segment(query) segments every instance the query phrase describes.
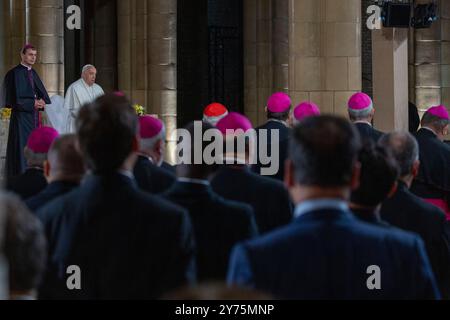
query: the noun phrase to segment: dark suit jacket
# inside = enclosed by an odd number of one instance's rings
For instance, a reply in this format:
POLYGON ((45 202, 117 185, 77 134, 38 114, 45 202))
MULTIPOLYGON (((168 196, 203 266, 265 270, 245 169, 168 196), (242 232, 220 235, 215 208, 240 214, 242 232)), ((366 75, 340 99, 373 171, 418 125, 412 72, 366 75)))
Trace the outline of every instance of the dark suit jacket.
POLYGON ((273 179, 262 177, 252 172, 246 167, 235 167, 223 166, 217 173, 212 181, 212 186, 214 190, 224 198, 249 204, 253 207, 259 232, 263 234, 285 225, 292 221, 292 207, 289 194, 282 183, 273 179))
POLYGON ((437 208, 425 202, 410 192, 405 184, 400 182, 398 191, 392 198, 387 200, 383 205, 381 212, 382 218, 391 224, 401 229, 413 232, 421 236, 425 243, 428 255, 439 286, 443 297, 450 299, 450 250, 448 240, 445 229, 446 220, 443 212, 437 208))
POLYGON ((54 182, 50 184, 40 193, 33 197, 29 199, 25 202, 28 207, 31 211, 35 212, 39 209, 44 206, 48 203, 57 198, 68 193, 79 186, 79 184, 66 182, 54 182))
POLYGON ((6 189, 18 195, 24 200, 26 200, 40 193, 46 188, 48 184, 44 174, 43 170, 39 169, 31 168, 25 171, 22 175, 12 178, 7 181, 6 189))
POLYGON ((351 209, 351 211, 358 220, 381 227, 388 228, 392 228, 392 226, 388 223, 385 221, 381 219, 380 213, 373 210, 359 209, 351 209))
POLYGON ((164 194, 165 198, 183 207, 190 213, 190 217, 194 228, 197 251, 197 276, 200 281, 225 281, 229 262, 229 258, 232 248, 239 242, 255 237, 257 234, 257 229, 252 208, 248 205, 241 203, 225 200, 215 193, 210 186, 199 184, 180 182, 176 182, 174 186, 164 194))
POLYGON ((135 178, 139 187, 140 188, 145 191, 154 194, 162 193, 170 188, 176 180, 176 176, 168 171, 155 165, 147 158, 139 156, 138 160, 135 166, 134 172, 135 178))
POLYGON ((163 169, 174 175, 176 175, 176 167, 166 162, 163 162, 162 166, 160 167, 163 169))
POLYGON ((309 299, 313 300, 358 299, 429 299, 440 298, 423 243, 418 237, 401 231, 393 231, 358 221, 350 212, 331 209, 324 209, 307 213, 301 216, 292 224, 262 238, 242 244, 235 249, 231 259, 229 274, 229 283, 250 286, 263 292, 267 292, 280 299, 309 299), (369 290, 370 278, 375 273, 368 268, 372 266, 379 266, 381 273, 381 290, 369 290))
MULTIPOLYGON (((289 152, 289 144, 291 131, 288 127, 281 123, 276 121, 268 121, 265 125, 260 127, 256 129, 257 133, 258 149, 258 154, 260 147, 259 141, 260 135, 260 130, 267 130, 268 132, 267 138, 269 139, 267 147, 269 157, 272 153, 271 134, 272 130, 279 130, 279 140, 275 142, 279 148, 279 170, 275 175, 267 177, 276 179, 282 181, 284 180, 285 162, 287 160, 289 152)), ((252 169, 256 174, 261 174, 261 169, 269 167, 261 164, 258 156, 258 164, 254 165, 252 169)))
POLYGON ((381 132, 372 127, 371 125, 363 123, 355 123, 355 125, 360 134, 363 141, 363 142, 368 141, 372 142, 376 144, 384 134, 384 133, 381 132))
POLYGON ((47 271, 40 294, 42 299, 155 299, 167 292, 191 282, 193 278, 193 245, 192 230, 188 214, 182 209, 158 197, 139 191, 133 180, 120 174, 106 177, 91 176, 86 179, 80 188, 54 201, 36 213, 43 223, 49 244, 49 258, 47 271), (67 276, 66 271, 69 266, 79 266, 81 270, 81 278, 82 290, 69 291, 66 286, 67 276))

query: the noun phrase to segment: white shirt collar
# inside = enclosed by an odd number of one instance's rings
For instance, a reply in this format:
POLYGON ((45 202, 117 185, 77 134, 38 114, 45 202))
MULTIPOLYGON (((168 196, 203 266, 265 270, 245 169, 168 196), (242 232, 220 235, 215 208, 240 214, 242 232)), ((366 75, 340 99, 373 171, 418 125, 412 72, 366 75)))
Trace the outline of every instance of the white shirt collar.
POLYGON ((26 67, 28 71, 32 70, 32 67, 26 65, 22 63, 20 64, 25 67, 25 69, 26 67))
POLYGON ((288 126, 287 122, 281 120, 275 119, 270 119, 266 122, 275 122, 280 123, 287 127, 288 127, 288 126))
POLYGON ((372 127, 372 124, 370 122, 366 121, 355 121, 354 124, 366 124, 372 127))
POLYGON ((315 200, 311 200, 305 201, 298 205, 295 210, 294 213, 295 218, 298 218, 303 215, 310 212, 325 209, 331 209, 345 211, 349 211, 348 203, 340 199, 319 199, 315 200))
POLYGON ((182 183, 199 184, 201 185, 210 186, 210 182, 208 180, 200 179, 196 179, 181 177, 177 179, 177 180, 182 183))

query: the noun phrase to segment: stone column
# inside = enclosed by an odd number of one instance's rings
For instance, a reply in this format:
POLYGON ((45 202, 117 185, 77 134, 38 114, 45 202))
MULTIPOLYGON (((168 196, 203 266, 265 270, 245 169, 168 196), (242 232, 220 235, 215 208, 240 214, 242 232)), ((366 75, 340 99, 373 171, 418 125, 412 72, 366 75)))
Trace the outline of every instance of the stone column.
MULTIPOLYGON (((439 6, 439 18, 429 29, 415 29, 414 36, 415 45, 414 50, 414 73, 413 84, 415 88, 415 99, 421 115, 430 107, 435 105, 442 104, 446 105, 450 109, 450 1, 436 1, 439 6)), ((422 0, 418 0, 418 3, 429 3, 428 1, 422 0)))
POLYGON ((374 90, 374 104, 376 109, 375 122, 377 129, 387 132, 397 130, 408 130, 408 93, 409 89, 408 80, 408 29, 385 28, 385 29, 373 31, 373 68, 374 90))
POLYGON ((0 67, 3 71, 0 75, 2 78, 5 72, 16 65, 20 62, 20 50, 26 42, 26 18, 25 11, 26 5, 25 0, 12 0, 8 1, 2 1, 0 4, 3 10, 2 16, 0 14, 2 31, 0 31, 2 35, 1 41, 3 44, 3 59, 0 59, 0 67))
POLYGON ((117 8, 118 30, 118 71, 119 75, 118 82, 119 89, 123 91, 128 97, 133 98, 132 81, 132 72, 131 63, 133 35, 133 27, 131 22, 133 18, 133 14, 132 9, 133 5, 133 1, 117 1, 118 10, 117 8))
POLYGON ((148 77, 148 98, 149 104, 148 109, 151 113, 159 115, 166 125, 167 133, 167 156, 169 161, 174 161, 175 151, 177 141, 174 132, 177 128, 177 51, 176 47, 177 37, 177 4, 176 0, 147 0, 148 12, 148 18, 147 33, 148 37, 147 52, 147 58, 148 64, 147 69, 148 77))
POLYGON ((274 91, 288 91, 289 87, 289 0, 277 0, 272 2, 273 21, 272 24, 272 46, 273 68, 273 85, 274 91))
MULTIPOLYGON (((424 29, 416 29, 414 33, 414 74, 415 96, 416 103, 421 113, 425 112, 427 108, 433 105, 441 104, 441 88, 442 84, 441 79, 441 23, 439 19, 430 28, 424 29)), ((416 3, 428 3, 428 1, 420 0, 416 3)))
POLYGON ((144 106, 150 113, 150 102, 148 99, 149 94, 148 77, 148 67, 147 50, 148 36, 147 25, 149 20, 147 1, 137 0, 132 0, 128 1, 117 1, 118 9, 118 53, 119 89, 127 94, 134 102, 144 106))
POLYGON ((64 46, 63 39, 64 25, 63 0, 50 0, 44 1, 26 0, 26 41, 36 46, 38 50, 38 60, 35 67, 43 81, 50 96, 58 94, 63 96, 64 90, 64 46))
POLYGON ((441 93, 442 97, 442 103, 447 106, 450 112, 450 1, 441 1, 441 6, 440 10, 441 16, 441 69, 442 89, 441 93))
MULTIPOLYGON (((20 50, 24 45, 26 38, 25 0, 9 0, 0 2, 0 70, 0 83, 2 83, 6 72, 20 62, 20 50)), ((9 127, 9 121, 0 121, 0 186, 1 188, 4 169, 9 127)))
POLYGON ((148 109, 151 113, 158 114, 165 124, 167 129, 168 149, 167 155, 169 161, 175 161, 174 154, 177 140, 173 138, 173 133, 177 127, 177 70, 176 65, 177 61, 176 46, 177 36, 176 32, 177 16, 177 0, 147 0, 148 9, 147 42, 147 47, 148 97, 149 104, 148 109))
POLYGON ((347 116, 347 101, 352 94, 362 89, 361 52, 361 0, 290 0, 290 8, 289 91, 295 103, 309 100, 319 105, 323 113, 332 113, 347 116))
POLYGON ((165 123, 167 129, 168 145, 167 157, 170 162, 173 158, 176 141, 170 141, 172 132, 176 129, 177 125, 176 47, 176 22, 177 4, 176 0, 131 0, 129 1, 118 1, 118 36, 119 50, 118 55, 119 89, 125 92, 133 101, 142 105, 146 108, 148 113, 158 115, 165 123))
POLYGON ((274 5, 272 0, 245 0, 244 3, 244 109, 246 114, 251 120, 255 126, 264 123, 267 119, 265 111, 265 106, 269 97, 273 91, 273 53, 272 49, 273 31, 273 11, 274 5))

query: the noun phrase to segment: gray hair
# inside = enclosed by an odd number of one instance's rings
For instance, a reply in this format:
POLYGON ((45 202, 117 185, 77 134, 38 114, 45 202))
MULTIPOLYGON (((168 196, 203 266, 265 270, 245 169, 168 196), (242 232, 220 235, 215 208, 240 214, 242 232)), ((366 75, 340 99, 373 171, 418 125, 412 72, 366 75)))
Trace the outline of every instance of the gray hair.
POLYGON ((162 140, 165 141, 166 135, 166 130, 164 124, 161 131, 159 134, 152 138, 146 139, 141 138, 140 141, 140 146, 141 150, 153 150, 158 142, 162 140))
POLYGON ((89 70, 93 68, 95 68, 95 66, 90 64, 85 65, 82 69, 82 74, 83 74, 89 70))
POLYGON ((428 113, 425 113, 422 119, 421 123, 423 127, 431 126, 436 129, 439 130, 443 130, 450 122, 449 120, 440 118, 431 114, 432 113, 426 112, 428 113))
POLYGON ((25 147, 24 154, 25 157, 27 161, 28 166, 32 166, 43 167, 44 163, 47 159, 47 153, 36 153, 27 147, 25 147))
POLYGON ((420 151, 418 143, 414 136, 407 132, 393 132, 385 135, 380 139, 379 144, 389 150, 394 157, 399 167, 401 177, 409 175, 413 166, 415 162, 419 160, 419 151, 420 151))
POLYGON ((369 118, 374 108, 373 109, 373 106, 370 107, 365 109, 359 110, 348 109, 350 119, 353 121, 357 121, 362 120, 369 118))

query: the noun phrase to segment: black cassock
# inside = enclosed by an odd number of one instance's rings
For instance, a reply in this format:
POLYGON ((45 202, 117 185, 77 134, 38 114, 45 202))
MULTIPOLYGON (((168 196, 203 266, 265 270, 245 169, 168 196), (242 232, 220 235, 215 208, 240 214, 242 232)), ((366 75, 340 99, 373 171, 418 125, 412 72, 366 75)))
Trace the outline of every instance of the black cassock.
POLYGON ((28 70, 28 68, 22 65, 18 65, 6 74, 4 82, 5 105, 12 109, 9 132, 6 161, 6 178, 8 179, 21 174, 26 170, 26 163, 23 152, 30 134, 35 129, 39 126, 39 113, 34 109, 35 100, 43 99, 47 105, 51 103, 47 92, 41 80, 35 70, 28 70))
POLYGON ((420 147, 420 156, 421 166, 419 174, 414 183, 412 189, 413 193, 424 199, 439 199, 447 201, 450 208, 450 147, 446 144, 440 141, 436 135, 432 131, 425 129, 420 129, 416 136, 420 147))

